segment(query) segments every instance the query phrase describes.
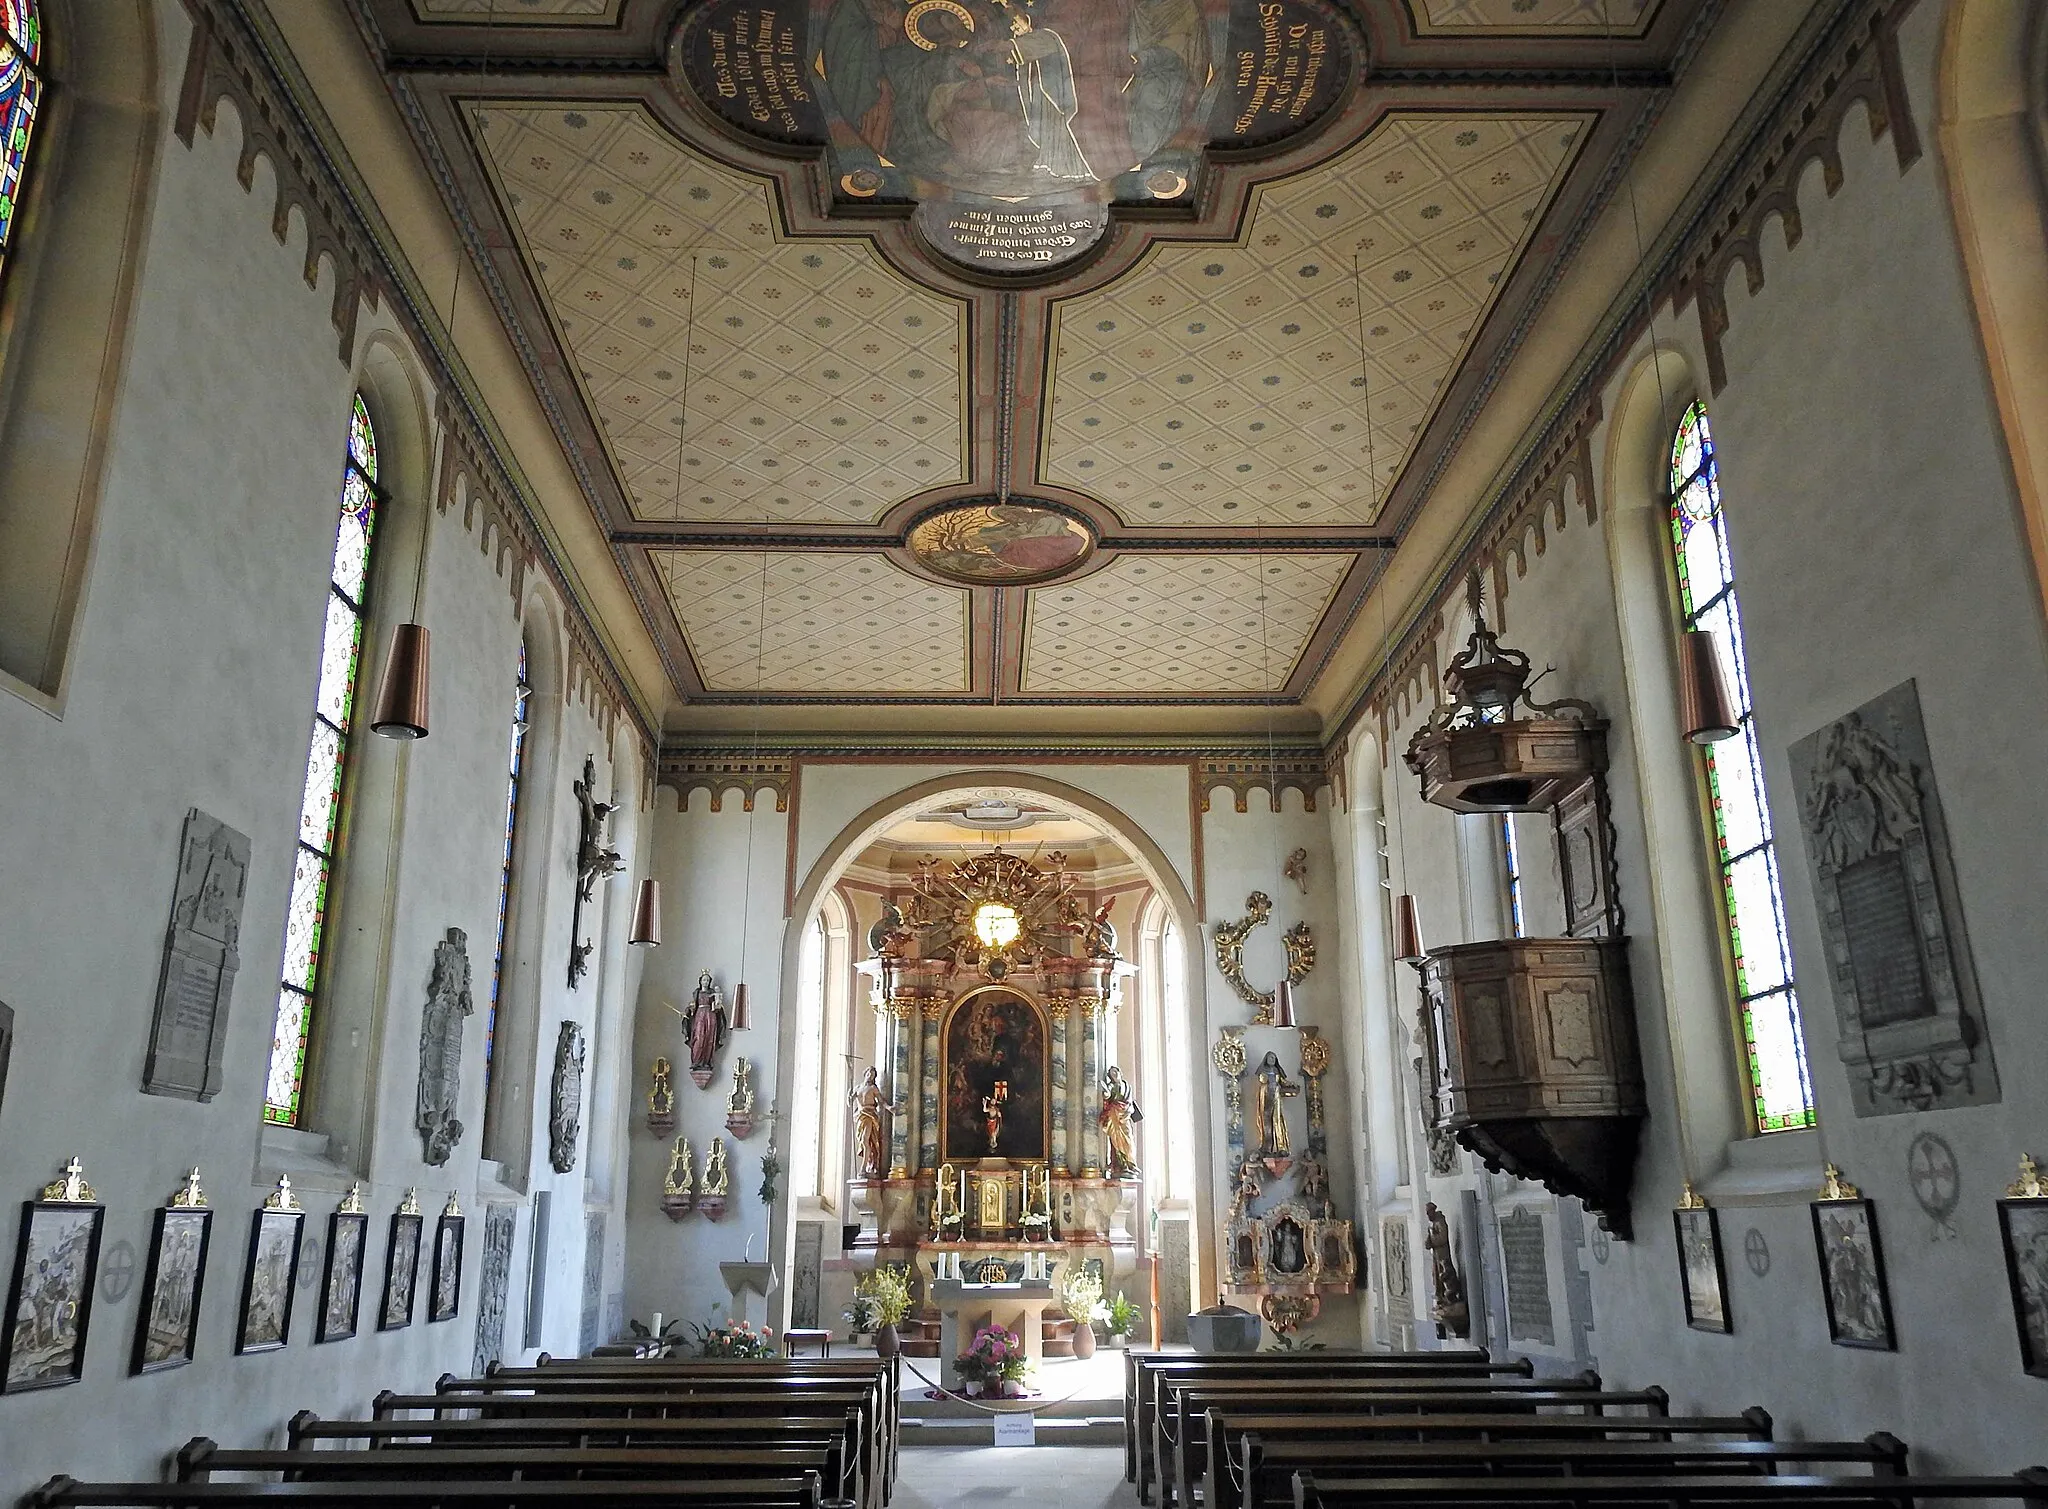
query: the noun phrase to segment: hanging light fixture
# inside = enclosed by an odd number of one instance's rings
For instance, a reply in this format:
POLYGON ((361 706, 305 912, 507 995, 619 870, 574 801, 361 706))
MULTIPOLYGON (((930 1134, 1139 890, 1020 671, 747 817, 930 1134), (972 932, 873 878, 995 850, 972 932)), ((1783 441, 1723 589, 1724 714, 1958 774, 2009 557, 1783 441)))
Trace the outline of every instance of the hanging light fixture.
POLYGON ((644 877, 639 884, 629 941, 632 946, 658 947, 662 941, 660 919, 661 888, 658 880, 652 877, 644 877))
POLYGON ((1427 956, 1419 921, 1419 910, 1416 899, 1412 894, 1402 893, 1396 897, 1394 913, 1395 927, 1395 961, 1420 966, 1427 956))
POLYGON ((731 1030, 748 1030, 751 1026, 751 1015, 749 999, 749 988, 743 980, 735 987, 730 1025, 731 1030))
POLYGON ((1726 681, 1717 636, 1711 629, 1694 628, 1681 631, 1679 660, 1682 718, 1685 737, 1695 744, 1707 744, 1734 737, 1739 731, 1739 719, 1726 681))
POLYGON ((1275 986, 1270 1025, 1278 1029, 1297 1029, 1299 1025, 1295 1009, 1293 983, 1283 975, 1275 986))
POLYGON ((417 622, 408 621, 394 627, 385 662, 383 676, 371 722, 372 731, 383 736, 407 741, 425 738, 429 734, 430 632, 417 622))

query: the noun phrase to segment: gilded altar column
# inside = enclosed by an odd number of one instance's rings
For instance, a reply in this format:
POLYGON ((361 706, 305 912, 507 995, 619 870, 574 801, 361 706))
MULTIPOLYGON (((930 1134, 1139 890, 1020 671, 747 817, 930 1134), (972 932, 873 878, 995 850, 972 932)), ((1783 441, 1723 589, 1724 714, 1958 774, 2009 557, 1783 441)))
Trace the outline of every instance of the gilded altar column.
POLYGON ((901 1179, 909 1177, 908 1165, 910 1114, 910 1051, 908 1015, 914 1003, 913 998, 899 995, 889 999, 887 1009, 891 1018, 892 1047, 892 1103, 897 1109, 891 1120, 891 1141, 889 1179, 901 1179))
POLYGON ((1084 996, 1077 999, 1076 1008, 1082 1015, 1082 1063, 1081 1110, 1082 1178, 1101 1178, 1100 1080, 1101 1076, 1099 1020, 1102 1006, 1098 997, 1084 996))
POLYGON ((942 1001, 933 997, 921 1003, 922 1029, 919 1084, 920 1088, 920 1133, 919 1170, 927 1173, 938 1168, 939 1113, 940 1097, 939 1032, 942 1001))
POLYGON ((1068 1125, 1069 1119, 1068 1027, 1072 1002, 1068 996, 1056 995, 1049 999, 1047 1008, 1053 1032, 1050 1074, 1051 1121, 1050 1126, 1050 1154, 1053 1174, 1061 1176, 1069 1175, 1068 1125))

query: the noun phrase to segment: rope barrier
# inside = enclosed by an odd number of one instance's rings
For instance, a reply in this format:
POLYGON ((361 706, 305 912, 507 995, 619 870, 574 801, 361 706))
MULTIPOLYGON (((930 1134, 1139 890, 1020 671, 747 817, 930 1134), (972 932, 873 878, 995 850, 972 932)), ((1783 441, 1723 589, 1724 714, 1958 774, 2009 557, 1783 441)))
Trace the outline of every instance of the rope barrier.
POLYGON ((1064 1404, 1080 1397, 1080 1389, 1058 1399, 1040 1398, 1034 1401, 1021 1401, 1014 1406, 1005 1408, 988 1405, 960 1394, 929 1378, 906 1357, 899 1356, 900 1364, 927 1385, 929 1390, 943 1397, 950 1398, 986 1414, 997 1415, 1033 1412, 1046 1405, 1064 1404))

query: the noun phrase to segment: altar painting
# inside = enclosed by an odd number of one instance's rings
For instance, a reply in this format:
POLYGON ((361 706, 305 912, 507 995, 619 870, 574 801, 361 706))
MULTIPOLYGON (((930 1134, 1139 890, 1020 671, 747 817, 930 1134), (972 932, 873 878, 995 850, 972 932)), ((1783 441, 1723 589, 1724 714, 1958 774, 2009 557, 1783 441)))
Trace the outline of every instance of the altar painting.
POLYGON ((968 1164, 987 1156, 1034 1162, 1047 1157, 1047 1037, 1044 1017, 1034 1004, 1014 991, 1000 988, 978 990, 958 1002, 945 1026, 943 1052, 943 1159, 968 1164))

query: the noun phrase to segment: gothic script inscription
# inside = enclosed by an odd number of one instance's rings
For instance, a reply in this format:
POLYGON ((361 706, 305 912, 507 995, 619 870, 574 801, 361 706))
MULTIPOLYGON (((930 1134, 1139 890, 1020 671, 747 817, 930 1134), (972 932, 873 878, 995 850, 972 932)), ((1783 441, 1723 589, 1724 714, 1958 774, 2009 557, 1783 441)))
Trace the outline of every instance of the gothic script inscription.
POLYGON ((1523 1207, 1501 1218, 1499 1226, 1511 1340, 1525 1340, 1555 1346, 1544 1224, 1539 1213, 1523 1207))

